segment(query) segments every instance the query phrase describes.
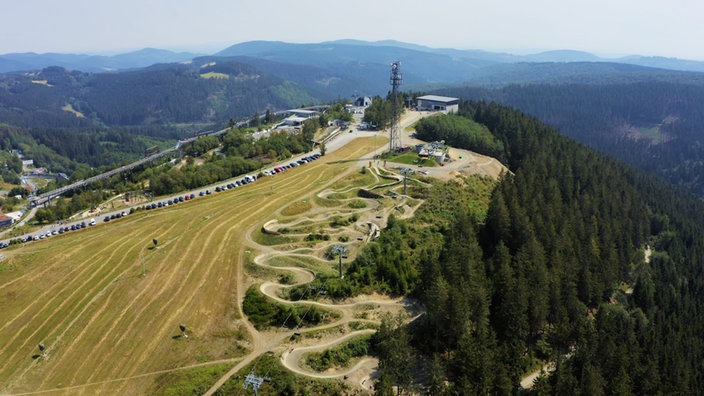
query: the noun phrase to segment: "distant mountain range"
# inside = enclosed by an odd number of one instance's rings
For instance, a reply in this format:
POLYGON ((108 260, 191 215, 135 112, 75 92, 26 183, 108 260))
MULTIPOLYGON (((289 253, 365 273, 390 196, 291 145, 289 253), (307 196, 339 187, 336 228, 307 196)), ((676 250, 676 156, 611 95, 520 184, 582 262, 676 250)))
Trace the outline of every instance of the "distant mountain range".
POLYGON ((172 63, 190 60, 200 54, 182 52, 178 53, 162 49, 147 48, 137 51, 111 56, 51 53, 38 54, 34 53, 15 53, 0 55, 0 73, 38 70, 52 66, 57 66, 72 70, 88 72, 106 72, 147 67, 159 63, 172 63))
POLYGON ((579 51, 554 51, 524 56, 476 50, 438 49, 392 41, 368 42, 351 40, 309 44, 297 44, 269 41, 254 41, 237 44, 210 55, 203 55, 148 49, 112 56, 98 56, 63 54, 7 54, 0 58, 0 105, 0 122, 25 128, 132 125, 170 125, 176 123, 223 123, 232 118, 243 118, 267 110, 280 110, 306 104, 324 103, 354 96, 384 96, 389 90, 389 64, 400 60, 404 91, 425 92, 463 86, 497 88, 517 84, 580 84, 599 85, 647 82, 685 83, 704 86, 704 62, 662 58, 624 57, 617 62, 579 51))
POLYGON ((146 67, 158 63, 174 63, 192 60, 198 56, 209 55, 218 57, 247 56, 287 63, 330 65, 345 63, 380 63, 384 65, 397 60, 407 65, 407 70, 416 72, 416 66, 424 66, 417 72, 422 75, 427 63, 431 63, 448 71, 460 69, 464 72, 455 78, 467 77, 471 71, 498 64, 541 63, 601 62, 626 64, 671 70, 704 72, 704 62, 663 57, 649 57, 634 55, 617 58, 603 58, 590 53, 570 50, 559 50, 527 55, 519 55, 479 50, 461 50, 446 48, 434 48, 390 40, 373 42, 354 40, 340 40, 313 44, 298 44, 270 41, 253 41, 236 44, 214 54, 199 54, 150 48, 112 56, 76 54, 46 53, 14 53, 0 55, 0 73, 37 70, 51 66, 59 66, 67 69, 88 72, 109 72, 146 67))

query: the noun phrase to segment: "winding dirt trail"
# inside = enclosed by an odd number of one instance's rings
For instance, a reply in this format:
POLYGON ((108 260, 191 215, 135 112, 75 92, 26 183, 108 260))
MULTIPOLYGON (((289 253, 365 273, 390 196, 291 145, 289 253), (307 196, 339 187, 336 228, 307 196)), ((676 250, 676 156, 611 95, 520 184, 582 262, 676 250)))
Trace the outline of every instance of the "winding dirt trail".
POLYGON ((321 373, 304 369, 299 365, 304 356, 309 353, 323 351, 360 336, 374 334, 377 330, 369 329, 362 330, 351 332, 340 337, 327 342, 310 346, 293 348, 289 351, 283 353, 281 358, 285 367, 294 372, 301 375, 317 378, 336 378, 348 376, 356 371, 363 370, 375 369, 377 364, 377 359, 371 358, 365 358, 360 360, 352 367, 331 372, 321 373))
MULTIPOLYGON (((341 302, 307 300, 291 301, 283 298, 281 292, 292 287, 310 283, 315 279, 315 271, 309 268, 272 265, 268 263, 270 259, 285 256, 297 258, 303 258, 329 266, 335 264, 321 258, 325 251, 336 242, 331 241, 314 248, 303 244, 289 243, 284 246, 270 245, 263 245, 255 241, 252 235, 264 226, 249 228, 244 236, 249 251, 257 253, 252 262, 257 266, 270 270, 283 271, 295 274, 296 283, 285 285, 268 280, 260 281, 259 290, 265 295, 278 303, 318 307, 333 311, 339 315, 337 319, 324 325, 289 330, 282 326, 273 333, 257 331, 249 323, 247 327, 255 341, 252 351, 242 360, 217 381, 204 395, 212 395, 230 378, 262 354, 274 350, 284 351, 280 354, 283 366, 295 373, 315 378, 347 378, 353 373, 369 378, 375 370, 378 362, 375 358, 368 357, 360 359, 353 367, 322 373, 313 372, 301 367, 301 358, 307 353, 328 349, 361 335, 373 334, 375 329, 352 330, 348 332, 329 334, 320 339, 307 339, 300 344, 294 344, 294 333, 303 334, 345 327, 353 322, 367 323, 372 325, 380 323, 378 319, 365 319, 359 317, 360 312, 367 310, 388 312, 408 309, 416 306, 413 302, 403 298, 392 298, 385 296, 360 296, 341 302)), ((293 227, 309 223, 326 224, 336 216, 370 212, 371 208, 350 209, 346 207, 319 207, 312 207, 299 215, 292 218, 276 219, 265 221, 265 228, 293 227)), ((353 172, 355 169, 349 169, 328 182, 320 190, 310 192, 308 199, 334 193, 347 192, 359 187, 342 186, 338 190, 330 187, 353 172)), ((375 171, 372 185, 362 186, 368 188, 386 185, 375 171)), ((243 294, 247 287, 243 284, 238 289, 238 293, 243 294)), ((294 231, 285 235, 290 236, 300 235, 294 231)), ((341 200, 344 205, 349 200, 341 200)), ((353 230, 354 224, 347 227, 353 230)))
MULTIPOLYGON (((338 302, 310 300, 292 301, 282 298, 282 291, 295 286, 306 284, 314 280, 316 274, 312 269, 288 266, 269 265, 269 259, 285 256, 294 257, 307 257, 315 262, 326 262, 320 255, 336 242, 325 243, 322 247, 298 246, 294 243, 283 246, 268 246, 257 243, 251 235, 260 229, 252 226, 245 234, 244 238, 251 251, 258 252, 252 262, 257 266, 271 270, 289 272, 296 275, 296 282, 287 286, 266 279, 259 282, 259 290, 265 295, 278 303, 319 307, 337 312, 340 316, 334 322, 319 326, 297 329, 296 333, 303 334, 346 325, 356 321, 380 324, 378 317, 370 320, 359 319, 358 313, 366 308, 386 311, 413 310, 417 308, 413 302, 402 298, 393 299, 385 296, 359 296, 349 301, 338 302)), ((294 345, 294 332, 283 327, 273 335, 269 332, 259 332, 249 323, 247 327, 255 341, 253 350, 205 393, 211 396, 232 376, 263 353, 279 349, 282 364, 294 373, 315 378, 347 378, 354 372, 356 378, 350 380, 353 384, 356 380, 363 389, 368 389, 364 383, 376 369, 378 361, 370 357, 360 359, 353 367, 320 373, 301 367, 301 361, 307 353, 322 351, 341 344, 355 337, 375 333, 373 329, 356 330, 340 334, 329 335, 319 340, 307 340, 294 345)), ((362 219, 359 223, 375 225, 382 216, 381 222, 401 204, 383 208, 376 205, 351 211, 347 208, 314 206, 293 218, 281 215, 283 207, 276 211, 273 218, 265 221, 261 227, 273 234, 284 228, 292 228, 285 236, 300 237, 307 232, 296 231, 296 227, 303 227, 312 223, 321 227, 335 216, 341 216, 357 213, 362 219)), ((433 169, 431 176, 449 179, 457 172, 479 174, 496 177, 507 168, 494 159, 466 151, 453 149, 456 160, 446 166, 433 169)), ((381 176, 379 170, 372 165, 373 183, 365 186, 344 186, 333 189, 335 182, 351 174, 356 168, 350 167, 324 186, 299 199, 327 198, 333 194, 344 194, 359 188, 375 189, 394 188, 402 183, 404 176, 389 168, 384 169, 385 175, 381 176)), ((341 134, 339 138, 327 144, 329 152, 344 146, 357 136, 350 134, 341 134)), ((405 128, 428 114, 410 111, 402 120, 402 128, 407 135, 405 128)), ((351 161, 363 165, 383 148, 364 154, 351 161)), ((413 216, 420 204, 407 207, 403 217, 413 216)), ((238 301, 242 301, 246 283, 240 281, 238 289, 238 301)), ((409 137, 404 137, 407 143, 413 142, 409 137)), ((340 200, 346 202, 357 198, 349 198, 340 200)))
POLYGON ((55 242, 47 242, 12 251, 15 259, 27 268, 0 284, 0 292, 9 297, 21 296, 22 300, 5 299, 6 319, 0 326, 0 376, 9 380, 0 386, 0 391, 21 394, 53 393, 58 395, 103 393, 122 394, 143 394, 157 381, 156 377, 181 370, 224 363, 234 365, 205 394, 212 394, 233 376, 267 352, 279 354, 285 367, 298 374, 321 378, 351 378, 347 382, 361 384, 374 372, 377 362, 372 358, 361 358, 353 367, 317 374, 299 366, 304 354, 333 347, 360 335, 370 334, 384 312, 417 311, 414 301, 375 295, 361 296, 345 301, 287 301, 280 293, 292 285, 281 285, 266 276, 279 273, 293 273, 297 286, 311 282, 321 270, 334 273, 337 264, 324 256, 330 245, 340 243, 349 247, 352 258, 369 239, 371 230, 382 228, 395 206, 404 206, 403 217, 411 216, 421 204, 418 200, 392 199, 351 198, 351 192, 360 187, 398 191, 400 175, 386 168, 384 176, 373 166, 364 187, 346 181, 368 161, 371 139, 355 141, 356 134, 344 134, 339 142, 328 144, 328 155, 318 161, 230 193, 199 199, 197 203, 132 216, 108 226, 99 225, 88 232, 56 237, 55 242), (292 341, 293 329, 256 330, 241 310, 247 288, 255 283, 266 296, 281 303, 323 307, 340 315, 327 324, 294 330, 303 336, 292 341), (262 220, 275 220, 271 227, 291 228, 290 241, 279 244, 259 244, 252 236, 262 228, 262 220), (295 200, 306 199, 314 203, 310 209, 294 216, 282 214, 295 200), (50 358, 33 360, 27 356, 39 341, 48 341, 50 358), (219 338, 221 329, 244 332, 240 350, 230 349, 234 339, 219 338), (176 323, 187 322, 193 335, 187 342, 174 339, 176 323), (332 240, 300 244, 306 234, 322 230, 332 240), (331 226, 331 218, 358 215, 360 219, 344 227, 331 226), (245 263, 249 261, 269 274, 259 278, 245 272, 245 263), (145 253, 145 244, 157 236, 160 246, 145 253), (141 276, 140 256, 146 256, 147 277, 141 276), (31 262, 33 256, 43 257, 52 254, 47 262, 31 262), (361 200, 368 204, 363 208, 356 208, 350 203, 361 200), (210 361, 197 360, 201 356, 212 356, 210 361), (334 192, 348 198, 332 199, 334 192), (351 237, 346 242, 336 241, 342 236, 351 237))

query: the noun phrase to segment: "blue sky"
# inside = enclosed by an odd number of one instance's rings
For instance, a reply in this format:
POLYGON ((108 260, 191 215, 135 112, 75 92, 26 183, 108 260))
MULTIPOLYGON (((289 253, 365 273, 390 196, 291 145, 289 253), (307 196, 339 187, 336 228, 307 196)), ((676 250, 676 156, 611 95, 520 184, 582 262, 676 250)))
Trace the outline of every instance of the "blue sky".
POLYGON ((274 40, 300 43, 328 41, 347 38, 373 41, 391 39, 430 46, 526 53, 560 49, 582 50, 605 56, 617 56, 629 54, 653 55, 704 60, 704 22, 704 2, 691 0, 487 0, 404 1, 388 0, 148 0, 2 0, 0 19, 0 54, 13 52, 118 53, 149 47, 205 52, 214 52, 236 43, 253 40, 274 40))

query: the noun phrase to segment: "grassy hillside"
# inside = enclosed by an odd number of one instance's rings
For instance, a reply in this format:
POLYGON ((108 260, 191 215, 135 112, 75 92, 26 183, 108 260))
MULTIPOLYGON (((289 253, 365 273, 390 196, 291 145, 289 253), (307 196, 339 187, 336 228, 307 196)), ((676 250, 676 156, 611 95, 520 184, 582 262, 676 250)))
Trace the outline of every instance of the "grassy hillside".
POLYGON ((243 256, 247 247, 244 237, 248 231, 260 227, 276 211, 326 185, 349 165, 345 160, 358 157, 369 148, 369 142, 359 140, 322 160, 291 170, 285 176, 262 180, 252 185, 224 194, 200 198, 177 207, 134 214, 120 221, 5 251, 0 272, 0 293, 8 298, 0 299, 0 309, 5 319, 0 326, 0 353, 4 358, 0 365, 0 392, 14 393, 57 389, 56 394, 73 394, 77 392, 126 394, 141 393, 154 386, 157 377, 175 370, 202 365, 235 364, 252 346, 239 307, 248 283, 243 276, 243 256), (39 342, 47 344, 48 359, 37 358, 39 342), (179 322, 189 325, 189 339, 180 338, 179 322), (142 264, 147 268, 146 276, 142 276, 142 264), (156 237, 159 246, 154 247, 152 241, 156 237))

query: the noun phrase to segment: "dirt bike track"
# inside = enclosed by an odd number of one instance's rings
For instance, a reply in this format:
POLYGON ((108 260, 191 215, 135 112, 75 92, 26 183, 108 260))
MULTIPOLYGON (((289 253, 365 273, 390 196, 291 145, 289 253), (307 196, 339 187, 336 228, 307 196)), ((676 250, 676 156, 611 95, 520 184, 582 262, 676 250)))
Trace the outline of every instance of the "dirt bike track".
MULTIPOLYGON (((320 373, 301 367, 301 362, 307 353, 323 351, 361 335, 372 334, 376 330, 368 329, 352 332, 300 345, 290 343, 293 332, 277 333, 278 337, 257 331, 249 324, 248 328, 256 341, 254 350, 216 383, 205 395, 211 395, 233 375, 252 361, 260 354, 271 351, 273 347, 278 347, 282 364, 288 369, 297 374, 316 378, 343 378, 366 389, 366 381, 370 381, 378 363, 376 359, 369 357, 359 360, 354 366, 320 373)), ((266 281, 260 283, 259 290, 268 297, 280 303, 289 304, 312 305, 332 310, 340 314, 340 318, 331 324, 295 330, 300 334, 343 325, 360 319, 355 319, 356 307, 371 305, 389 311, 406 310, 413 311, 417 318, 418 308, 415 302, 402 299, 394 299, 384 296, 358 296, 354 300, 337 303, 302 300, 294 302, 282 298, 279 293, 283 289, 311 282, 316 275, 312 270, 295 267, 270 266, 267 262, 269 258, 280 255, 311 255, 310 249, 294 249, 281 251, 270 246, 263 246, 255 242, 252 237, 253 229, 249 229, 245 237, 252 250, 258 252, 253 261, 256 265, 279 271, 289 271, 296 274, 298 278, 296 283, 287 285, 266 281)), ((507 169, 495 159, 464 150, 450 149, 453 161, 442 167, 424 169, 431 176, 447 179, 461 173, 485 175, 496 178, 507 169)), ((375 156, 384 151, 383 147, 366 154, 356 161, 364 166, 368 160, 372 163, 376 181, 373 185, 365 188, 400 186, 404 176, 388 168, 383 169, 388 173, 382 178, 372 161, 375 156)), ((284 224, 290 226, 311 221, 326 221, 339 213, 319 208, 284 224)), ((353 134, 344 133, 328 144, 328 150, 334 150, 345 145, 349 140, 357 137, 357 133, 353 134)), ((411 112, 402 119, 401 127, 402 131, 429 113, 411 112)), ((315 194, 321 198, 334 193, 342 193, 359 188, 352 186, 336 190, 325 188, 315 194)), ((408 132, 404 132, 404 144, 415 144, 420 142, 410 138, 408 132)), ((263 229, 269 229, 280 221, 271 219, 263 225, 263 229)), ((241 302, 246 289, 243 284, 237 289, 241 302)), ((335 178, 340 179, 356 169, 351 166, 347 171, 335 178)), ((420 203, 412 208, 404 217, 411 216, 420 203)), ((420 171, 420 167, 403 166, 413 168, 420 171)), ((368 212, 369 208, 358 212, 368 212)), ((277 210, 275 214, 280 214, 282 210, 277 210)))
MULTIPOLYGON (((364 295, 340 302, 327 299, 288 301, 280 295, 286 288, 311 282, 321 266, 336 272, 336 263, 323 255, 340 235, 348 235, 351 259, 372 238, 374 231, 383 228, 390 213, 410 218, 422 202, 401 195, 403 177, 391 166, 381 170, 377 162, 368 170, 374 180, 363 186, 344 184, 345 179, 356 173, 386 147, 371 151, 351 142, 372 135, 368 132, 342 133, 327 145, 329 154, 344 148, 343 162, 353 163, 329 178, 332 162, 326 163, 324 158, 295 172, 295 177, 278 176, 238 191, 233 197, 257 197, 256 204, 223 195, 209 198, 192 210, 188 204, 94 229, 81 235, 81 240, 54 254, 53 262, 0 284, 0 291, 12 296, 16 284, 45 284, 33 291, 34 301, 11 312, 0 327, 9 337, 0 342, 0 372, 11 373, 12 383, 3 384, 15 394, 90 394, 92 390, 131 394, 158 376, 187 369, 225 363, 234 365, 204 394, 212 394, 264 353, 275 353, 287 369, 298 374, 318 378, 342 378, 357 388, 368 389, 378 361, 371 357, 361 358, 351 367, 318 373, 300 365, 306 354, 331 348, 355 337, 373 333, 374 329, 355 330, 351 324, 376 325, 384 313, 405 310, 416 318, 421 308, 412 300, 379 295, 364 295), (338 317, 330 323, 306 328, 257 330, 241 310, 246 290, 255 283, 261 292, 278 303, 320 307, 336 312, 338 317), (234 310, 230 323, 246 332, 246 352, 231 358, 219 355, 207 361, 188 360, 188 352, 214 339, 205 331, 221 324, 229 308, 234 310), (282 215, 282 210, 294 202, 277 198, 274 188, 281 188, 292 200, 325 200, 333 194, 350 194, 361 187, 393 191, 398 197, 384 202, 354 196, 336 199, 338 206, 313 205, 310 209, 294 216, 282 215), (264 227, 277 231, 285 227, 292 229, 287 236, 295 240, 309 233, 306 228, 317 227, 332 235, 330 242, 266 244, 253 237, 264 227), (247 271, 245 262, 269 272, 293 274, 293 282, 285 285, 247 271), (189 342, 175 342, 174 326, 183 320, 199 324, 189 342), (46 361, 22 357, 41 339, 50 339, 46 361), (340 229, 328 226, 333 217, 357 214, 360 220, 340 229), (204 289, 227 290, 227 297, 203 303, 204 289), (316 269, 283 264, 281 258, 301 259, 314 265, 316 269), (30 314, 39 318, 20 332, 10 332, 30 314), (152 358, 165 352, 183 354, 165 364, 152 358), (140 257, 148 269, 147 276, 134 276, 140 257), (160 244, 145 253, 145 244, 154 237, 160 244), (367 201, 367 207, 353 209, 348 202, 367 201), (177 224, 169 214, 181 213, 177 224), (304 337, 292 341, 292 334, 299 333, 304 337), (36 378, 32 386, 23 385, 36 378)), ((453 149, 455 160, 442 167, 422 168, 432 177, 449 179, 463 173, 475 173, 496 177, 506 169, 491 158, 453 149)), ((18 257, 38 253, 50 244, 37 244, 15 252, 18 257)), ((411 111, 400 122, 403 130, 426 114, 411 111)), ((404 130, 404 145, 412 141, 404 130)))
MULTIPOLYGON (((371 308, 377 311, 395 311, 416 306, 413 302, 399 298, 394 299, 386 296, 358 296, 348 301, 338 303, 307 300, 291 301, 281 297, 280 292, 285 289, 311 282, 315 277, 315 272, 310 269, 288 266, 274 266, 267 263, 270 258, 284 256, 307 257, 311 260, 325 262, 320 256, 333 242, 318 248, 301 247, 293 248, 287 245, 284 251, 275 247, 258 244, 251 235, 260 229, 254 226, 246 232, 244 237, 249 251, 257 253, 252 261, 257 266, 271 270, 291 272, 297 276, 296 283, 285 285, 270 281, 259 282, 259 290, 266 296, 279 303, 321 307, 336 312, 340 317, 329 324, 292 330, 279 328, 273 331, 258 331, 249 323, 247 327, 254 341, 253 350, 241 361, 211 387, 204 395, 212 395, 231 377, 263 353, 280 351, 281 355, 281 362, 287 369, 298 374, 318 378, 346 378, 355 372, 357 378, 362 375, 361 381, 370 378, 377 365, 376 359, 369 357, 360 360, 352 367, 331 372, 317 373, 301 367, 300 360, 307 353, 324 350, 332 346, 338 345, 356 336, 372 333, 376 330, 367 329, 326 337, 322 340, 308 340, 300 345, 290 340, 295 333, 303 334, 342 326, 354 322, 364 322, 379 324, 379 320, 367 320, 354 317, 361 308, 371 308)), ((312 221, 319 223, 327 222, 341 212, 336 208, 314 208, 303 215, 283 224, 290 226, 312 221)), ((364 208, 357 211, 371 217, 373 209, 364 208)), ((238 294, 243 293, 247 288, 244 282, 238 289, 238 294)), ((375 177, 375 184, 386 184, 379 177, 375 177)), ((272 221, 266 221, 264 228, 272 228, 272 221)), ((343 178, 350 172, 346 172, 335 179, 343 178)))

